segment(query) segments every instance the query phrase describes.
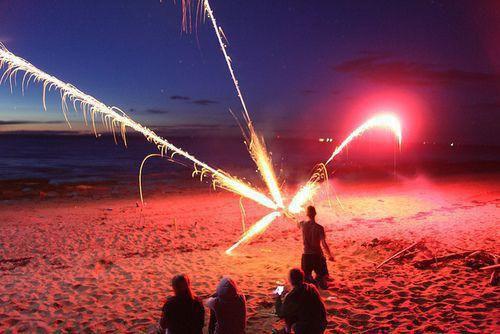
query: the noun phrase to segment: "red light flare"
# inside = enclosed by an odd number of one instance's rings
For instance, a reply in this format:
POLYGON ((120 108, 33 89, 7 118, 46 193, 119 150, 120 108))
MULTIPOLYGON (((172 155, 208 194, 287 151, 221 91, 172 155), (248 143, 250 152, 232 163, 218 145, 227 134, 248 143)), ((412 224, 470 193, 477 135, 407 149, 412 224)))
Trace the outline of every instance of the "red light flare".
POLYGON ((422 100, 417 94, 399 89, 386 89, 362 94, 351 103, 343 113, 352 117, 343 118, 340 128, 343 133, 349 131, 353 124, 359 124, 373 115, 379 113, 387 113, 396 115, 401 123, 405 133, 405 143, 420 141, 422 137, 425 137, 425 129, 421 125, 429 123, 423 119, 427 119, 430 115, 426 115, 426 108, 422 100))

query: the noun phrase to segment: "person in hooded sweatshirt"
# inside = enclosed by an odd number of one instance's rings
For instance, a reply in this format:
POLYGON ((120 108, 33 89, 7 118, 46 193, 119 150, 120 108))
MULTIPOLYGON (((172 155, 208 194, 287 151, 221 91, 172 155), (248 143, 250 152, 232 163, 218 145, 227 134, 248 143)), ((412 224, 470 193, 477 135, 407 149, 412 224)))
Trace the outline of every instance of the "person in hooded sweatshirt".
POLYGON ((283 301, 280 295, 276 295, 276 314, 281 318, 285 320, 286 326, 285 333, 306 334, 323 334, 327 325, 326 310, 320 295, 315 285, 311 284, 305 282, 305 274, 301 269, 295 268, 290 270, 289 277, 289 281, 293 288, 285 297, 283 301))
POLYGON ((187 275, 182 274, 174 276, 172 280, 172 287, 174 292, 174 296, 168 298, 162 309, 162 316, 159 325, 158 334, 202 334, 202 330, 204 326, 204 320, 205 312, 203 304, 200 299, 193 295, 190 285, 190 281, 187 275))
POLYGON ((244 334, 246 326, 246 303, 245 296, 239 293, 235 282, 230 277, 224 277, 220 282, 217 288, 216 293, 213 297, 209 298, 206 304, 210 310, 209 334, 244 334))

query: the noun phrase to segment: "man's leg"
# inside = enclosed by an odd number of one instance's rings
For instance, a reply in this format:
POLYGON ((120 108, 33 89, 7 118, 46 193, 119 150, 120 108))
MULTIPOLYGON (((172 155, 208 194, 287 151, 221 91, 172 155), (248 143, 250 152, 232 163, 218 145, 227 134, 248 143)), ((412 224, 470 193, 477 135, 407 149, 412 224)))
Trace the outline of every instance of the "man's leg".
POLYGON ((293 333, 296 334, 311 334, 308 329, 307 323, 301 322, 296 322, 292 327, 293 333))
POLYGON ((301 268, 303 271, 305 275, 305 280, 310 283, 314 283, 314 281, 312 277, 312 271, 314 268, 314 264, 310 254, 304 254, 302 255, 301 264, 301 268))
POLYGON ((326 289, 328 288, 327 279, 329 275, 327 266, 326 259, 323 255, 318 255, 315 260, 314 270, 316 274, 316 280, 318 284, 321 289, 326 289))
POLYGON ((324 329, 320 326, 316 326, 309 323, 303 322, 296 322, 292 327, 293 333, 296 334, 322 334, 324 333, 324 329))

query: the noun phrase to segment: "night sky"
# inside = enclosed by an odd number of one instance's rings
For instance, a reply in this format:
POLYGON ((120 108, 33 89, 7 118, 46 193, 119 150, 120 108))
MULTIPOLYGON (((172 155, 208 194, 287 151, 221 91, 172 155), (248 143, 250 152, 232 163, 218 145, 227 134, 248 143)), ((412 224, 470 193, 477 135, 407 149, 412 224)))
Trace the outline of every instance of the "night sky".
MULTIPOLYGON (((380 110, 390 110, 401 115, 408 140, 488 144, 500 144, 497 133, 500 115, 500 2, 490 1, 272 1, 266 0, 244 1, 212 0, 212 8, 229 41, 229 50, 251 113, 259 130, 271 135, 309 137, 343 134, 368 116, 380 110)), ((181 7, 168 0, 122 0, 118 1, 86 0, 1 0, 0 5, 0 40, 13 52, 60 79, 69 82, 108 105, 120 107, 135 119, 166 133, 230 133, 237 130, 228 109, 239 111, 240 107, 214 34, 208 22, 200 23, 191 34, 181 32, 181 7)), ((41 86, 33 86, 24 98, 17 89, 12 96, 7 86, 0 88, 0 130, 66 130, 55 98, 50 112, 41 112, 41 86)))

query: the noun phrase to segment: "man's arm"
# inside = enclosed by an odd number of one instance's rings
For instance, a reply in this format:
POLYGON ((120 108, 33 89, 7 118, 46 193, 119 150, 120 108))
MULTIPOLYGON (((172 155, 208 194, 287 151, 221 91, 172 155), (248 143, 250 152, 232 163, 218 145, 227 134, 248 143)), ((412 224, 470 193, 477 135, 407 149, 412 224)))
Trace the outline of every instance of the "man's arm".
POLYGON ((292 316, 296 314, 300 306, 293 293, 288 293, 285 297, 283 301, 282 301, 280 296, 278 297, 277 297, 275 305, 278 317, 283 318, 287 318, 292 316))
POLYGON ((330 250, 328 243, 326 241, 326 237, 324 233, 321 242, 322 246, 328 256, 328 260, 333 261, 334 261, 334 257, 330 250))
POLYGON ((162 316, 159 322, 159 327, 157 333, 160 334, 164 334, 166 331, 168 323, 168 314, 167 303, 163 306, 162 311, 162 316))
POLYGON ((302 221, 297 221, 297 228, 301 229, 303 225, 304 222, 302 221))
POLYGON ((197 311, 196 312, 196 316, 194 320, 196 322, 196 326, 201 329, 204 327, 205 321, 205 310, 203 304, 200 299, 200 301, 196 301, 196 307, 197 311))
POLYGON ((283 313, 282 308, 283 310, 283 304, 281 296, 277 295, 275 301, 275 311, 279 318, 281 318, 283 317, 283 313))

